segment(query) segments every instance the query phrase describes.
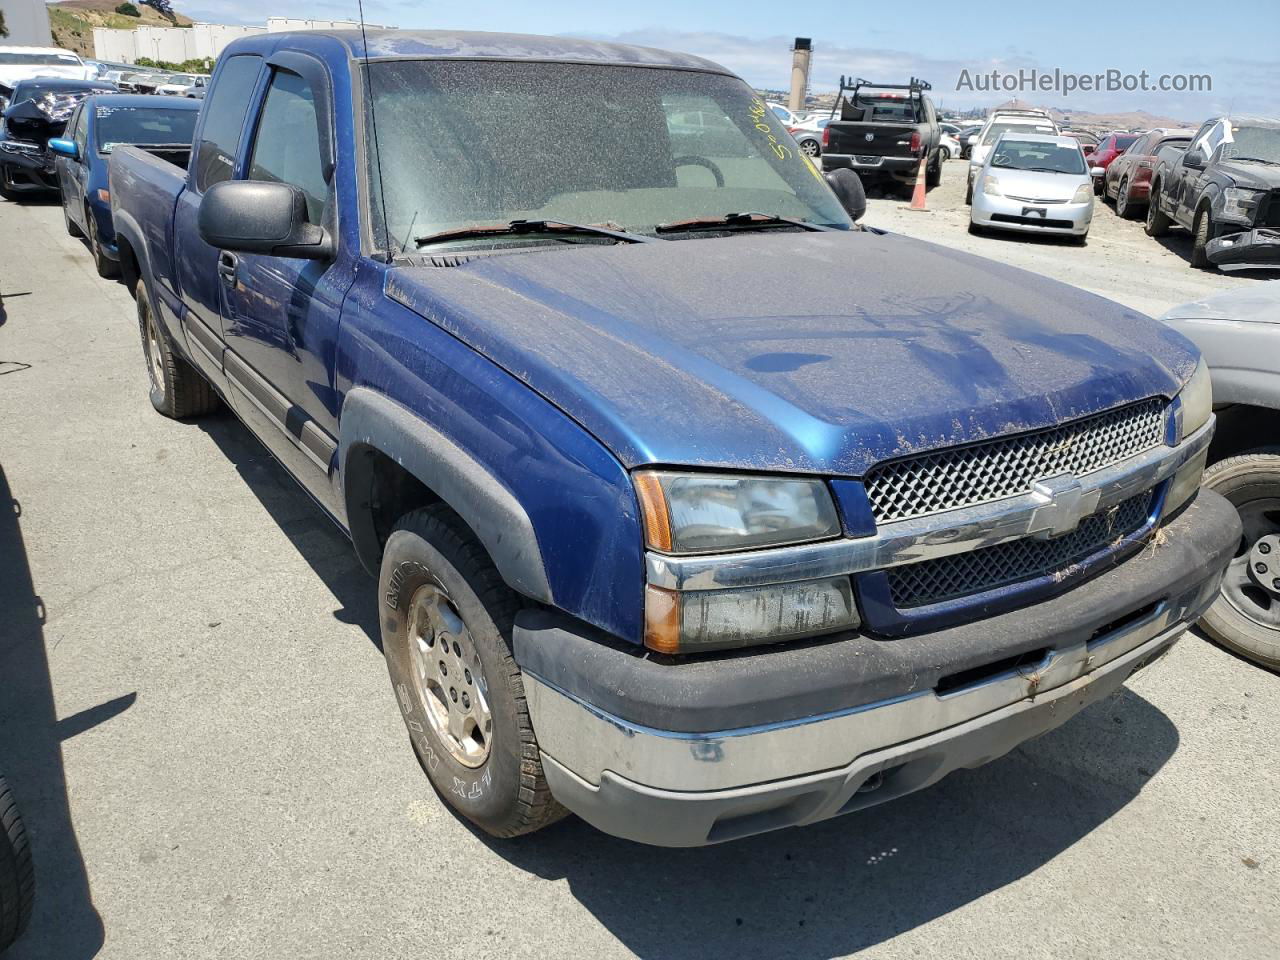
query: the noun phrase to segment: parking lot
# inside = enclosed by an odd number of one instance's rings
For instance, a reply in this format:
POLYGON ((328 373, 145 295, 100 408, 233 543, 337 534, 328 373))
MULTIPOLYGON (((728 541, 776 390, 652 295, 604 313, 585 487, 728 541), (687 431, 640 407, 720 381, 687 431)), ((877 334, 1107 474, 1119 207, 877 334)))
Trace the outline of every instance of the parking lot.
MULTIPOLYGON (((0 598, 0 758, 20 798, 33 839, 39 882, 36 916, 13 958, 402 957, 833 957, 1274 956, 1280 932, 1277 912, 1280 680, 1191 634, 1122 693, 996 762, 885 806, 810 827, 693 851, 649 848, 610 838, 573 819, 519 841, 493 841, 450 814, 432 792, 405 738, 377 644, 373 581, 359 569, 349 544, 229 413, 186 424, 163 419, 150 409, 133 303, 124 286, 97 278, 82 243, 67 236, 57 204, 0 204, 0 504, 0 598)), ((1185 235, 1156 242, 1100 204, 1088 246, 967 235, 963 161, 951 161, 924 214, 899 199, 872 199, 866 222, 1015 263, 1158 315, 1173 304, 1257 279, 1190 270, 1185 235)))

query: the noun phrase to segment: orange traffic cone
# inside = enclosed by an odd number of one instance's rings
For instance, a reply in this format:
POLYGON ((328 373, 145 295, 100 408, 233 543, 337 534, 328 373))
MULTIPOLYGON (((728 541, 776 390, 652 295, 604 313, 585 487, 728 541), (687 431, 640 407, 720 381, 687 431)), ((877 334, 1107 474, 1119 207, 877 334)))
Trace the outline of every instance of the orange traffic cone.
POLYGON ((919 164, 911 202, 909 208, 910 210, 927 212, 926 199, 926 173, 927 151, 921 157, 919 164))

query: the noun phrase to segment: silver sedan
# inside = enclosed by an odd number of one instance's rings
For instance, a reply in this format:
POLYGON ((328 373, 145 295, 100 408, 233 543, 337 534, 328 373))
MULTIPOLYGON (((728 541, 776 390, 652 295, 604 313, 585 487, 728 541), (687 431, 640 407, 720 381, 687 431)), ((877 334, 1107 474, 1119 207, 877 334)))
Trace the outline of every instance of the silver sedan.
POLYGON ((1083 245, 1090 226, 1094 207, 1093 176, 1102 174, 1101 168, 1090 169, 1077 140, 1069 137, 1011 132, 1003 134, 988 155, 975 180, 971 210, 970 232, 977 233, 989 228, 1029 233, 1064 235, 1083 245))

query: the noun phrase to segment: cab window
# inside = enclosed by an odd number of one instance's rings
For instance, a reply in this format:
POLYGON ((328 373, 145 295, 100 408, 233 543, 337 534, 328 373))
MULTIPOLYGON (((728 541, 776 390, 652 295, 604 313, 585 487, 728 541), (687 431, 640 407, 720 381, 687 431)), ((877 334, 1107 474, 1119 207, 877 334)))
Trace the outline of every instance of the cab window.
POLYGON ((298 187, 305 195, 310 223, 322 224, 329 195, 329 186, 325 174, 326 165, 322 152, 319 119, 312 85, 301 76, 285 70, 277 70, 272 78, 261 113, 247 176, 250 180, 285 183, 298 187))

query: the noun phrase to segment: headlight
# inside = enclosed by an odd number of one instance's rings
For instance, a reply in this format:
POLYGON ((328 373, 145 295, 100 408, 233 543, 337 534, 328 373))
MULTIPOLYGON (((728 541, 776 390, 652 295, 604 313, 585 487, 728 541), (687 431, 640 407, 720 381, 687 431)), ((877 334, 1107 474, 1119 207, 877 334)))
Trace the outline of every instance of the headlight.
POLYGON ((1180 403, 1180 421, 1179 442, 1195 433, 1208 421, 1212 413, 1212 389, 1210 372, 1202 357, 1193 374, 1178 395, 1180 403))
POLYGON ((1071 202, 1076 204, 1080 203, 1091 202, 1094 196, 1094 189, 1092 184, 1081 184, 1076 190, 1071 202))
POLYGON ((1224 190, 1224 202, 1222 210, 1223 216, 1252 222, 1255 214, 1258 202, 1264 191, 1235 187, 1229 187, 1224 190))
POLYGON ((982 191, 985 195, 994 196, 1003 196, 999 186, 999 182, 997 178, 987 173, 983 180, 982 191))
POLYGON ((824 482, 819 480, 649 471, 634 474, 649 548, 663 552, 681 554, 742 550, 825 539, 839 535, 841 528, 835 506, 824 482))
POLYGON ((645 645, 653 650, 669 654, 701 652, 812 637, 857 627, 860 622, 848 576, 740 589, 678 592, 650 586, 646 590, 645 645))

